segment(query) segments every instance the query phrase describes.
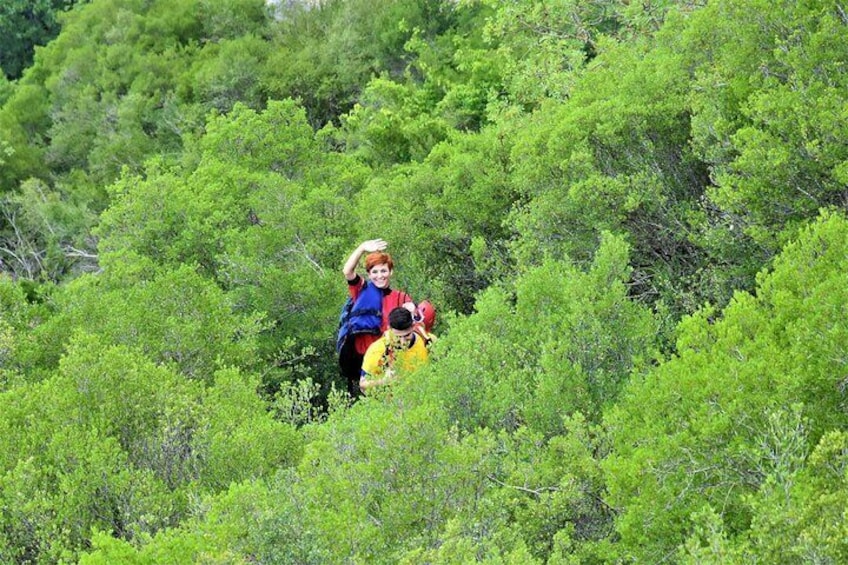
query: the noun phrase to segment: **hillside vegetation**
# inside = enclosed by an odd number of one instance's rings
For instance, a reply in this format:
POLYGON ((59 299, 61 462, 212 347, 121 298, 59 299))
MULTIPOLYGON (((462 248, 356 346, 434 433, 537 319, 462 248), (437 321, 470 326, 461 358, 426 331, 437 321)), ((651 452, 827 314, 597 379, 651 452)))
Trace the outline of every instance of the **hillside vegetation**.
POLYGON ((292 0, 46 0, 1 8, 0 74, 0 562, 21 564, 324 563, 448 564, 707 563, 848 563, 848 124, 848 4, 830 0, 558 0, 292 0), (361 240, 385 238, 397 263, 393 284, 435 304, 439 313, 432 362, 387 389, 349 403, 333 351, 339 312, 346 295, 341 265, 361 240))

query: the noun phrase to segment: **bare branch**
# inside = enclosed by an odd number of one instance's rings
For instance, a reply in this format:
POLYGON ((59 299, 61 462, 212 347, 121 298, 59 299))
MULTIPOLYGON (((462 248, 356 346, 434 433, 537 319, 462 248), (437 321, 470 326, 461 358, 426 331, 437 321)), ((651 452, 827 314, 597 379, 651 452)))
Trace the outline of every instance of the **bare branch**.
POLYGON ((841 3, 837 3, 836 6, 837 11, 841 20, 844 25, 848 25, 848 14, 846 14, 846 11, 844 7, 841 3))
POLYGON ((93 253, 83 250, 78 249, 70 245, 66 245, 62 248, 64 252, 67 257, 76 257, 97 260, 99 256, 95 253, 93 253))
POLYGON ((537 489, 533 489, 526 487, 515 485, 510 485, 503 482, 491 475, 487 475, 486 478, 499 485, 504 487, 513 489, 540 497, 545 492, 558 492, 560 487, 541 487, 537 489))
POLYGON ((293 248, 289 250, 291 251, 302 254, 307 260, 321 276, 324 276, 325 272, 323 268, 316 260, 311 257, 305 244, 302 240, 299 235, 296 235, 295 238, 299 248, 293 248))

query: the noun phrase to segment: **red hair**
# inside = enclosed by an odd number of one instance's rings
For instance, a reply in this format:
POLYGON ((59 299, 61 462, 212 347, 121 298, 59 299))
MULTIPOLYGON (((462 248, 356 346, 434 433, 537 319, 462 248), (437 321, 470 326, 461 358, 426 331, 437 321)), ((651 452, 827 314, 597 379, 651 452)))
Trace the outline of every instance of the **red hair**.
POLYGON ((393 262, 391 256, 387 253, 376 251, 378 252, 373 252, 368 255, 365 260, 365 264, 366 272, 369 272, 375 265, 386 264, 390 270, 393 270, 393 262))

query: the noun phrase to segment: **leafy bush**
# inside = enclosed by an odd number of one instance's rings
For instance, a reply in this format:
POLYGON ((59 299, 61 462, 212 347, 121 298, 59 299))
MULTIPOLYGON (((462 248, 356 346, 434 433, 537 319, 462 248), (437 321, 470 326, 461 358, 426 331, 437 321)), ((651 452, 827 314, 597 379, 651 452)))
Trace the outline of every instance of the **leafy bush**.
MULTIPOLYGON (((605 465, 611 503, 623 510, 617 522, 623 551, 637 559, 654 560, 669 554, 693 527, 693 515, 710 505, 728 537, 741 536, 750 528, 762 536, 760 520, 774 518, 774 488, 789 492, 807 457, 825 432, 846 425, 840 352, 848 336, 840 315, 848 302, 845 246, 848 241, 848 223, 841 214, 826 214, 785 249, 776 262, 774 271, 760 276, 757 296, 739 293, 718 321, 708 309, 681 324, 677 355, 631 385, 619 404, 607 413, 613 450, 605 465)), ((781 537, 780 545, 803 546, 802 533, 795 529, 800 538, 781 537)), ((766 535, 778 535, 776 527, 766 535)))

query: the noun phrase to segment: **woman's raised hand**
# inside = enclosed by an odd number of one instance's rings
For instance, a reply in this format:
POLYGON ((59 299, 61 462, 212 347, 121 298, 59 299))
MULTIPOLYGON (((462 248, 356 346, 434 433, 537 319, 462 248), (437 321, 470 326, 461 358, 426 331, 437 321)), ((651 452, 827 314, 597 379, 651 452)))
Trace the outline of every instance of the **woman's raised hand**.
POLYGON ((348 258, 342 269, 343 274, 348 282, 353 281, 356 274, 355 269, 363 254, 368 253, 372 253, 376 251, 381 251, 387 248, 388 243, 382 239, 374 239, 365 241, 356 248, 348 258))
POLYGON ((360 247, 364 252, 370 253, 378 251, 382 251, 387 248, 388 244, 385 240, 381 239, 375 239, 371 240, 368 240, 362 243, 360 247))

